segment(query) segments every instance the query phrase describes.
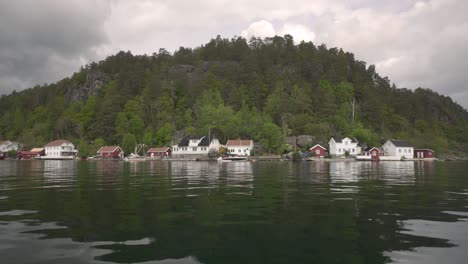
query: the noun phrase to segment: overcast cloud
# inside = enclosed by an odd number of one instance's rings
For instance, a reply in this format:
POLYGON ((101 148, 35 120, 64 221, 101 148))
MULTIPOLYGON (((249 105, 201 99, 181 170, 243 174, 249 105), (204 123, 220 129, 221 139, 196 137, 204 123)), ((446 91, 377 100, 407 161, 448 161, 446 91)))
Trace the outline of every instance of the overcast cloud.
POLYGON ((233 1, 221 0, 181 1, 119 0, 68 0, 14 1, 0 0, 0 93, 8 93, 41 84, 54 82, 70 75, 86 63, 102 59, 121 50, 129 50, 136 54, 151 54, 163 47, 174 52, 179 46, 194 47, 200 45, 219 34, 223 37, 244 36, 268 36, 290 34, 297 40, 312 41, 316 44, 326 43, 328 47, 340 47, 355 54, 357 59, 376 65, 377 71, 383 76, 388 76, 397 86, 410 88, 427 87, 451 97, 468 109, 468 1, 444 0, 417 1, 413 0, 381 0, 377 1, 363 0, 287 0, 251 1, 243 0, 233 1))

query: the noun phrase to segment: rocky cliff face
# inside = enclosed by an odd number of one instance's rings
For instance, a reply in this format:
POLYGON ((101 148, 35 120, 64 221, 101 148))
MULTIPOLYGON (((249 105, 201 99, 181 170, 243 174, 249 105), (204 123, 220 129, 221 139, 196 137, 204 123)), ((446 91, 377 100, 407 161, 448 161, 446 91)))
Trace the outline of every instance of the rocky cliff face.
POLYGON ((85 100, 90 96, 95 96, 98 92, 110 79, 105 73, 97 71, 93 72, 89 72, 86 76, 86 79, 83 85, 76 86, 68 88, 65 94, 65 98, 69 101, 85 100))

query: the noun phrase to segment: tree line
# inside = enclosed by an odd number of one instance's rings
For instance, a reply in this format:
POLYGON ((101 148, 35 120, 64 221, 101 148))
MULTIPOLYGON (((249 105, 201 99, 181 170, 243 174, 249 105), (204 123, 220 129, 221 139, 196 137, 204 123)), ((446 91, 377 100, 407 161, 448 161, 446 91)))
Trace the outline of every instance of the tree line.
POLYGON ((312 135, 316 143, 326 144, 330 136, 349 136, 369 145, 380 145, 382 140, 392 138, 409 140, 417 147, 431 148, 439 152, 466 152, 468 141, 468 112, 450 98, 425 88, 412 90, 396 87, 388 78, 379 76, 374 67, 354 58, 353 54, 338 48, 327 48, 324 44, 317 46, 311 42, 295 43, 290 35, 261 39, 236 37, 229 39, 218 37, 196 48, 181 47, 172 54, 163 48, 150 55, 136 55, 122 51, 103 60, 86 65, 70 77, 53 84, 38 85, 30 89, 2 96, 0 100, 0 138, 19 140, 28 147, 40 146, 53 139, 66 138, 74 142, 82 153, 94 154, 99 146, 105 144, 119 144, 129 154, 137 143, 158 146, 170 145, 186 134, 205 134, 209 131, 223 142, 230 138, 251 138, 260 144, 266 152, 281 152, 284 137, 298 135, 312 135), (102 85, 96 86, 96 72, 106 77, 102 85), (72 96, 79 93, 84 96, 72 96))

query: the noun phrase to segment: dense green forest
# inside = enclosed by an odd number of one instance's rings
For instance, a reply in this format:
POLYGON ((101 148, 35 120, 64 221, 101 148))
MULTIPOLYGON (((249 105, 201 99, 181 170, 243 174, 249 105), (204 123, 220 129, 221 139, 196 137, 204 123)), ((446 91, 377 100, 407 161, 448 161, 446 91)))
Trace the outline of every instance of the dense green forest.
POLYGON ((169 145, 186 134, 207 134, 209 130, 223 142, 229 138, 251 138, 262 145, 264 151, 276 152, 281 151, 284 137, 296 135, 312 135, 315 143, 326 144, 331 135, 351 136, 369 145, 380 145, 382 140, 389 138, 407 139, 417 147, 434 148, 438 153, 466 153, 468 142, 468 112, 450 98, 427 89, 420 88, 413 90, 396 88, 388 78, 379 76, 374 67, 356 59, 353 54, 338 48, 327 48, 324 44, 317 46, 310 42, 295 43, 290 35, 265 39, 253 38, 249 40, 239 37, 228 39, 218 37, 195 49, 181 47, 172 54, 163 48, 151 55, 133 55, 129 52, 120 52, 101 61, 88 64, 70 77, 53 84, 46 84, 0 97, 0 138, 20 141, 25 147, 40 146, 53 139, 66 138, 77 144, 81 153, 93 153, 101 144, 120 144, 128 153, 137 142, 152 146, 169 145), (353 100, 355 104, 354 119, 352 108, 353 100))

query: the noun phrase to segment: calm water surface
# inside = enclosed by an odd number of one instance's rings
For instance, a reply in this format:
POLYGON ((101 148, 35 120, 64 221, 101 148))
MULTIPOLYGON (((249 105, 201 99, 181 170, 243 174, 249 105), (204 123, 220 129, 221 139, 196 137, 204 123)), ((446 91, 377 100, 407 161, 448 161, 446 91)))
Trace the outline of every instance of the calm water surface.
POLYGON ((286 162, 280 163, 258 162, 239 162, 219 164, 215 162, 170 162, 164 161, 127 163, 112 161, 0 161, 0 263, 288 263, 465 263, 468 256, 468 162, 286 162))

